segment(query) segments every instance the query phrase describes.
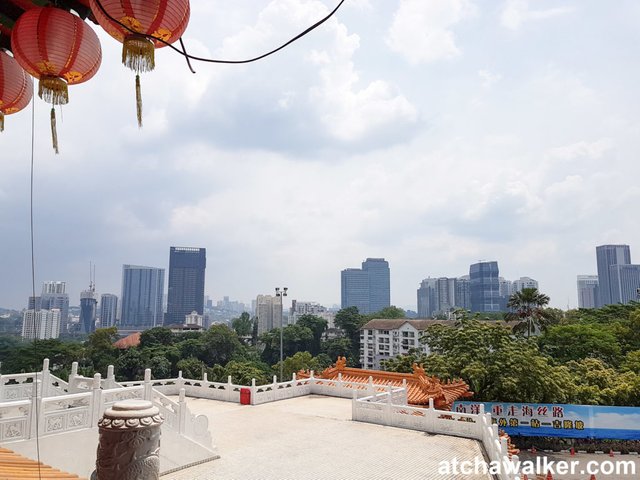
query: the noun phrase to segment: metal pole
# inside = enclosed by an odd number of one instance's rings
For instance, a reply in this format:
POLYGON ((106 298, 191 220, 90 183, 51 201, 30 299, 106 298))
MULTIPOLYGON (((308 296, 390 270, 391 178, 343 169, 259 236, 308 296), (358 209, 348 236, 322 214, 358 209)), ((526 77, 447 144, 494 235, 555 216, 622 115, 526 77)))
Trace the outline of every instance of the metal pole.
POLYGON ((280 382, 284 381, 283 380, 283 319, 282 310, 283 310, 282 306, 283 302, 282 301, 282 297, 280 297, 281 299, 281 308, 280 335, 280 382))
POLYGON ((276 287, 275 290, 276 298, 280 298, 281 302, 280 311, 280 318, 281 316, 280 323, 280 374, 279 381, 282 382, 283 380, 283 309, 284 297, 287 296, 287 292, 288 288, 284 287, 281 292, 279 287, 276 287))

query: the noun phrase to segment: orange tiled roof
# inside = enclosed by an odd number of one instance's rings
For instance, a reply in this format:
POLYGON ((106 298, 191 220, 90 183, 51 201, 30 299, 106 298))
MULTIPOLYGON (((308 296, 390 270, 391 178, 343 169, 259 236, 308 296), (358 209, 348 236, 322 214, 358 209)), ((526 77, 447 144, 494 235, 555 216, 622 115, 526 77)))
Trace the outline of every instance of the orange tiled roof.
POLYGON ((126 349, 140 345, 140 340, 141 332, 136 332, 125 337, 120 339, 114 343, 114 347, 121 349, 126 349))
MULTIPOLYGON (((433 399, 435 408, 445 410, 450 410, 455 400, 472 396, 473 392, 469 392, 469 386, 461 379, 452 381, 442 382, 436 377, 427 375, 422 367, 415 364, 413 366, 413 373, 409 374, 374 370, 369 370, 346 367, 346 361, 345 357, 339 357, 335 365, 324 370, 320 376, 315 378, 336 380, 340 374, 343 382, 368 382, 370 376, 375 385, 380 385, 396 387, 402 387, 405 380, 407 387, 408 404, 418 406, 425 406, 429 405, 429 399, 433 399)), ((309 372, 299 372, 298 376, 305 379, 309 376, 309 372)))
POLYGON ((43 464, 22 456, 8 449, 0 447, 0 479, 5 480, 45 479, 81 479, 77 475, 66 473, 43 464))

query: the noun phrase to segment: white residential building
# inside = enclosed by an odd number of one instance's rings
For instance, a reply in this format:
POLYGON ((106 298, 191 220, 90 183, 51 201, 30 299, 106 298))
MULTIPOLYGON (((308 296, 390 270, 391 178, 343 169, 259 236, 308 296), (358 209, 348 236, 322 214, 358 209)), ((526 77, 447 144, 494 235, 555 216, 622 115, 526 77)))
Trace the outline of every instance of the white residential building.
POLYGON ((539 285, 537 281, 529 277, 520 277, 519 279, 512 282, 512 294, 519 292, 526 288, 530 288, 539 289, 539 285))
POLYGON ((258 295, 256 301, 256 315, 258 323, 258 335, 276 328, 278 328, 282 325, 283 317, 282 297, 278 296, 264 295, 258 295))
POLYGON ((437 320, 384 319, 374 319, 365 324, 360 330, 360 362, 363 368, 368 369, 380 370, 382 360, 386 360, 402 354, 408 354, 411 349, 418 349, 425 353, 429 353, 428 346, 418 341, 428 326, 445 322, 437 320))
POLYGON ((60 333, 61 309, 52 309, 50 310, 39 310, 34 312, 34 310, 26 310, 23 315, 22 337, 26 339, 43 339, 58 338, 60 333))
POLYGON ((189 314, 185 315, 185 320, 184 325, 187 326, 195 326, 204 327, 204 316, 199 314, 198 313, 198 312, 194 310, 189 314))

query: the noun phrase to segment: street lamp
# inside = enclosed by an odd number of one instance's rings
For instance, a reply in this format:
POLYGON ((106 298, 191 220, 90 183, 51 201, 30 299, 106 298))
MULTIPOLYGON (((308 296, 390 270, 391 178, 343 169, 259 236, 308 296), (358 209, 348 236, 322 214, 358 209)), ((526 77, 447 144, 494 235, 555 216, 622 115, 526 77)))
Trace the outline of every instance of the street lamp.
POLYGON ((275 296, 280 297, 281 301, 280 328, 280 374, 279 381, 282 382, 283 380, 283 319, 283 298, 281 297, 286 297, 288 288, 283 286, 282 291, 279 287, 275 287, 275 296))

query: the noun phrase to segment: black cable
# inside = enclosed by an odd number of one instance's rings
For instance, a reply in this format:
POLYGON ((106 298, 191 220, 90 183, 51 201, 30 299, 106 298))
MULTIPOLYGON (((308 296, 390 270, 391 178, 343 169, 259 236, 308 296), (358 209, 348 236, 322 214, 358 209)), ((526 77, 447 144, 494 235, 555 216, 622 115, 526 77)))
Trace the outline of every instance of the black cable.
MULTIPOLYGON (((34 218, 33 214, 34 208, 34 160, 35 138, 35 84, 32 85, 31 145, 30 174, 30 236, 31 258, 31 275, 33 306, 32 312, 33 316, 34 338, 33 343, 35 359, 37 363, 38 355, 37 341, 38 333, 37 322, 36 318, 37 310, 35 290, 35 264, 34 231, 34 218)), ((35 368, 34 389, 34 400, 32 404, 35 409, 36 452, 38 465, 38 478, 41 479, 40 445, 39 442, 39 412, 38 387, 38 373, 36 364, 35 368)))
MULTIPOLYGON (((99 0, 95 0, 102 13, 110 20, 133 34, 141 36, 152 40, 159 41, 185 57, 188 60, 193 60, 210 63, 233 64, 239 64, 250 63, 262 59, 279 51, 306 35, 324 23, 335 14, 346 0, 341 0, 337 6, 326 16, 308 28, 285 43, 274 49, 268 52, 253 58, 242 60, 226 60, 212 59, 194 56, 187 53, 186 50, 182 51, 178 48, 162 39, 148 34, 141 34, 130 28, 114 18, 107 12, 99 0)), ((181 43, 184 49, 184 45, 181 39, 181 43)))

